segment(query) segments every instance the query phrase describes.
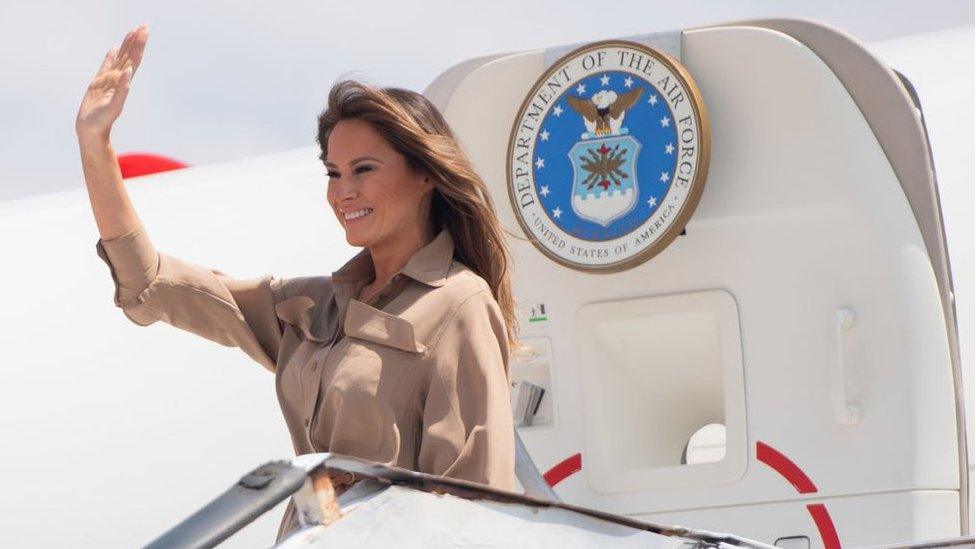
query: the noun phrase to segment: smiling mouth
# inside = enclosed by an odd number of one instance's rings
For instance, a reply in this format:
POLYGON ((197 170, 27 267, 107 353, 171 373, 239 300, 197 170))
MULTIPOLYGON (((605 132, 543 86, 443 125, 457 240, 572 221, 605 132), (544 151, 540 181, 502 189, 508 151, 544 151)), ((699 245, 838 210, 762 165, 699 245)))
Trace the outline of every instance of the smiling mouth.
POLYGON ((342 215, 346 221, 350 221, 364 217, 370 214, 374 210, 371 208, 365 208, 352 212, 346 212, 342 215))

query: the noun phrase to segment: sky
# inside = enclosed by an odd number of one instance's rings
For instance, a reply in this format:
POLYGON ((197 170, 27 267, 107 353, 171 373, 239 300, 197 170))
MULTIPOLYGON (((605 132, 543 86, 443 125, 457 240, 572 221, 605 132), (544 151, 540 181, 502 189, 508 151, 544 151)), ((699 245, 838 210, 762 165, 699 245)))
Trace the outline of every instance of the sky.
POLYGON ((285 3, 234 1, 189 2, 0 0, 0 121, 0 200, 83 187, 74 121, 83 93, 108 49, 121 41, 127 31, 146 21, 151 29, 144 61, 134 79, 125 109, 111 132, 117 153, 150 152, 165 155, 195 166, 314 145, 316 120, 333 81, 348 76, 422 91, 430 81, 452 65, 476 56, 677 29, 757 17, 801 17, 833 25, 867 42, 974 23, 972 0, 929 0, 923 9, 908 0, 815 1, 793 2, 779 0, 674 2, 617 0, 605 9, 592 2, 504 0, 478 3, 446 0, 423 2, 340 2, 293 0, 285 3))

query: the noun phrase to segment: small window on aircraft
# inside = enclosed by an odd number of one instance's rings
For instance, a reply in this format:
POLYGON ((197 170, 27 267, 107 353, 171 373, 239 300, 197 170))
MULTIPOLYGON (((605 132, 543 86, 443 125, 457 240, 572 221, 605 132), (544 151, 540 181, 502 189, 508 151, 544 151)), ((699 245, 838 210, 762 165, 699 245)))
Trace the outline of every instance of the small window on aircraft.
POLYGON ((725 425, 718 423, 710 423, 700 428, 691 436, 682 453, 681 464, 688 465, 717 462, 724 458, 726 449, 726 430, 725 425))

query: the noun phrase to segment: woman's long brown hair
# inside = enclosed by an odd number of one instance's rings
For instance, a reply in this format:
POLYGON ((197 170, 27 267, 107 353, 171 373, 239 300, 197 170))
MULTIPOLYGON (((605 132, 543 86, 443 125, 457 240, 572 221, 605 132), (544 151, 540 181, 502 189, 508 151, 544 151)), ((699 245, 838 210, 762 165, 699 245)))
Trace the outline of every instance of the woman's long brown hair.
POLYGON ((334 84, 330 91, 326 110, 319 116, 317 140, 321 149, 320 159, 324 162, 327 156, 328 137, 338 120, 355 118, 370 122, 406 160, 411 167, 431 178, 435 186, 431 202, 430 221, 435 234, 445 227, 455 241, 455 258, 487 281, 505 320, 510 351, 515 351, 517 343, 517 321, 509 271, 510 257, 502 227, 497 217, 487 186, 459 144, 454 133, 437 108, 423 95, 407 89, 391 87, 380 88, 354 80, 343 80, 334 84))

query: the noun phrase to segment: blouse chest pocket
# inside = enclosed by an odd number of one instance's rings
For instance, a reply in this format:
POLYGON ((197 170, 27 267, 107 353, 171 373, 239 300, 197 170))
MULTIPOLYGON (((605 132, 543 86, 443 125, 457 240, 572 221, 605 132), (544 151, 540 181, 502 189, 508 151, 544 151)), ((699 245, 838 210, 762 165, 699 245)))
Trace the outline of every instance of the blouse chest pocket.
MULTIPOLYGON (((374 308, 356 300, 350 300, 343 325, 345 336, 331 350, 327 359, 326 378, 322 382, 343 396, 370 396, 382 400, 389 400, 410 370, 416 367, 417 360, 427 348, 415 338, 413 325, 408 320, 374 308)), ((390 401, 381 404, 392 405, 390 401)))
POLYGON ((329 351, 322 379, 323 395, 317 435, 329 439, 318 441, 321 446, 341 453, 343 449, 354 455, 362 455, 357 449, 378 451, 389 446, 392 440, 398 439, 397 412, 409 404, 403 401, 409 397, 419 358, 427 348, 415 339, 413 325, 407 320, 376 309, 352 299, 347 310, 343 328, 345 336, 329 351))

